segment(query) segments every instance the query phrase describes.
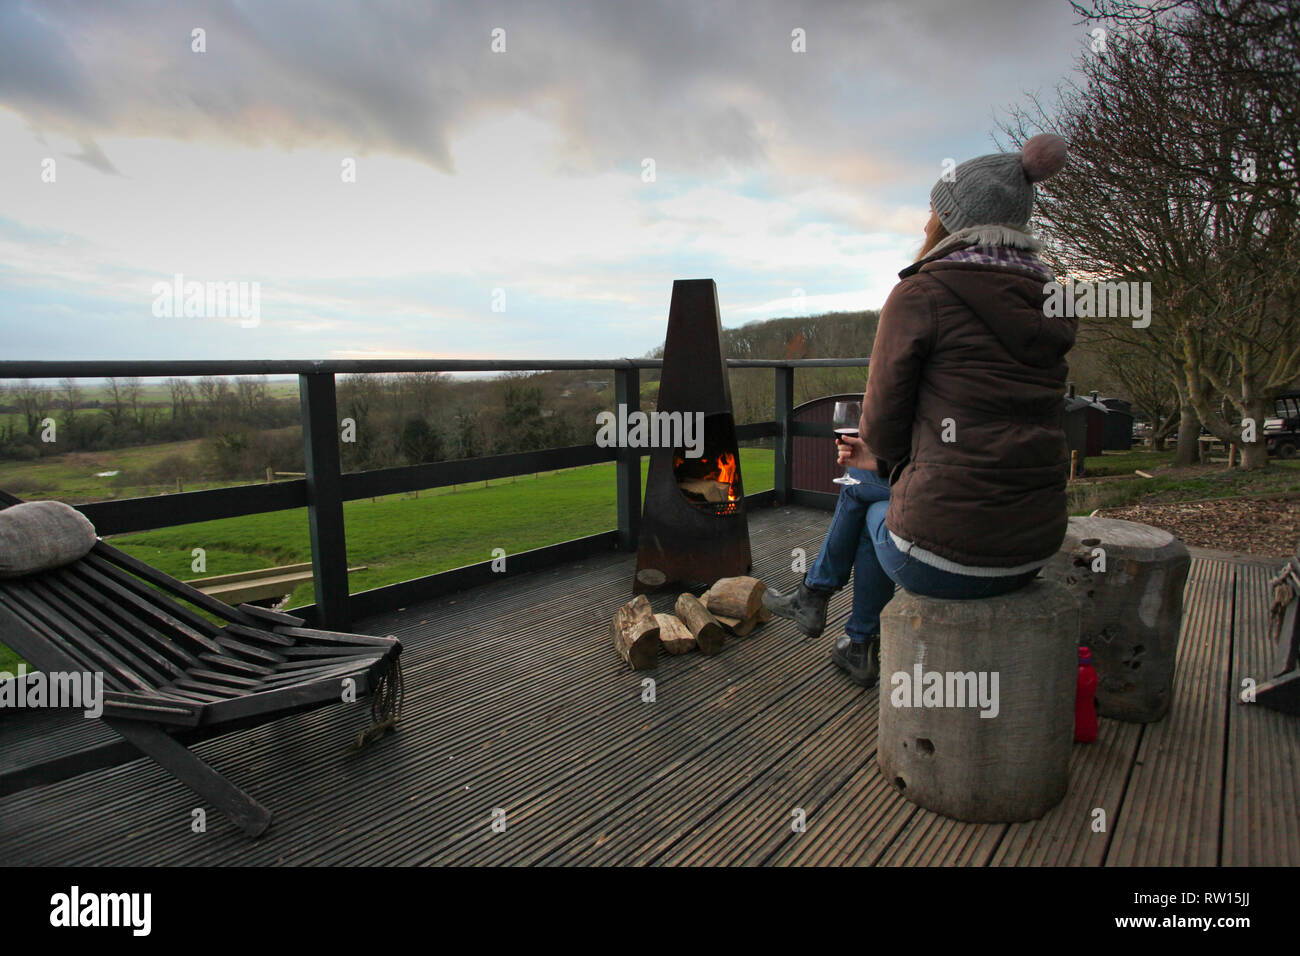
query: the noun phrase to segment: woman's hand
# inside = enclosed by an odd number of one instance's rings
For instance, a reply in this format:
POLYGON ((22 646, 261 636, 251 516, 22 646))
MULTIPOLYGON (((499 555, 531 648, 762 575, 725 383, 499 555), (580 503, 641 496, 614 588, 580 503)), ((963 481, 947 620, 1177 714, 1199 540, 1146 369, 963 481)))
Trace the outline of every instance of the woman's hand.
POLYGON ((877 467, 877 459, 870 453, 865 444, 860 438, 844 436, 837 436, 838 465, 869 471, 875 471, 877 467))

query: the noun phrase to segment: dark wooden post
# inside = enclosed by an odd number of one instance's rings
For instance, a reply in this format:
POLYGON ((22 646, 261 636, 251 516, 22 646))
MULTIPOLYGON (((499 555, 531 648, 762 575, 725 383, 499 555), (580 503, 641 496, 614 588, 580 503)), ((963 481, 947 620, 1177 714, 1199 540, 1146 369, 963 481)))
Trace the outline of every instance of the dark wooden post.
POLYGON ((794 387, 794 367, 775 367, 775 418, 780 428, 780 433, 776 438, 774 454, 774 495, 779 504, 788 504, 792 495, 792 469, 793 447, 792 418, 794 387))
MULTIPOLYGON (((641 481, 641 449, 623 447, 618 449, 617 467, 617 504, 619 527, 619 549, 626 552, 636 551, 638 545, 642 508, 641 481)), ((618 406, 626 405, 628 415, 639 409, 639 369, 635 367, 615 368, 615 415, 619 412, 618 406)))
POLYGON ((340 429, 333 373, 300 374, 300 390, 311 546, 318 624, 327 629, 347 631, 350 626, 348 572, 344 519, 341 492, 340 429))

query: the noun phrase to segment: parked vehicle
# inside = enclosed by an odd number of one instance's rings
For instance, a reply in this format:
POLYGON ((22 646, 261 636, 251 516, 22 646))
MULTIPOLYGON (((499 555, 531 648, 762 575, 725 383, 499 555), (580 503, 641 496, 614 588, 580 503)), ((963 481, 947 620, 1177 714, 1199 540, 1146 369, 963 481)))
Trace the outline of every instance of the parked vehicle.
POLYGON ((1300 454, 1300 390, 1284 392, 1275 399, 1275 419, 1266 420, 1263 427, 1263 432, 1267 445, 1268 454, 1272 457, 1291 459, 1300 454))

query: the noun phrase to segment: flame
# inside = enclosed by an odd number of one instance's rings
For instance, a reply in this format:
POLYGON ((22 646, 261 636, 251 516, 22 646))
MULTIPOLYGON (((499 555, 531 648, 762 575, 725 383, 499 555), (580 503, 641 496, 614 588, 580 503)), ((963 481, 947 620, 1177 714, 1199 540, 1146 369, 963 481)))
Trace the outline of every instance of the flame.
MULTIPOLYGON (((737 490, 738 464, 736 455, 726 452, 719 454, 715 464, 708 456, 691 462, 690 473, 697 474, 704 471, 700 478, 705 481, 712 481, 726 487, 726 500, 727 510, 723 513, 733 513, 739 498, 737 490)), ((675 472, 689 461, 680 454, 675 454, 673 460, 675 472)), ((713 507, 720 507, 724 502, 717 502, 713 507)))
POLYGON ((728 485, 728 500, 733 502, 737 500, 735 485, 737 470, 735 457, 729 453, 721 453, 718 459, 717 473, 719 481, 728 485))

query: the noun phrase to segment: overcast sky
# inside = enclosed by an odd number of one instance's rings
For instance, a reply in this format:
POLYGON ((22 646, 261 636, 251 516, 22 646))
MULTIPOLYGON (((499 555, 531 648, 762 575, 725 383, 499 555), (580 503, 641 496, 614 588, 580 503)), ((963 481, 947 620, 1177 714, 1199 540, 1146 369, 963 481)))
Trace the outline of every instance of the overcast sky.
POLYGON ((942 163, 993 151, 997 120, 1028 92, 1052 93, 1090 40, 1066 0, 774 2, 316 2, 0 2, 0 354, 23 359, 434 357, 610 358, 643 354, 662 341, 673 278, 714 278, 726 326, 795 313, 879 307, 916 249, 942 163), (259 318, 155 315, 155 284, 188 281, 258 283, 259 318))

